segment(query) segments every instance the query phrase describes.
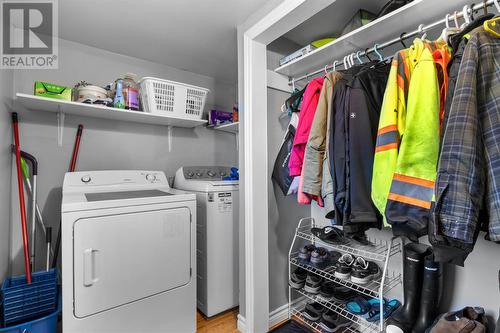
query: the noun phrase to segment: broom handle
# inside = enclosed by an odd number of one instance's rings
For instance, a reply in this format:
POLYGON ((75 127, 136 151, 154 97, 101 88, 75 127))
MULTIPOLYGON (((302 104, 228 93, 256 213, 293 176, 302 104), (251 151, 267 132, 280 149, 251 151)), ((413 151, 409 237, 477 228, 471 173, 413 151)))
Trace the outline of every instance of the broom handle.
POLYGON ((23 177, 21 167, 21 158, 19 137, 18 122, 18 117, 16 112, 12 113, 12 119, 15 145, 16 167, 17 172, 18 188, 20 209, 22 229, 23 247, 24 259, 24 263, 26 275, 27 284, 31 284, 32 280, 31 274, 30 263, 28 236, 26 218, 25 202, 24 198, 23 181, 23 177))

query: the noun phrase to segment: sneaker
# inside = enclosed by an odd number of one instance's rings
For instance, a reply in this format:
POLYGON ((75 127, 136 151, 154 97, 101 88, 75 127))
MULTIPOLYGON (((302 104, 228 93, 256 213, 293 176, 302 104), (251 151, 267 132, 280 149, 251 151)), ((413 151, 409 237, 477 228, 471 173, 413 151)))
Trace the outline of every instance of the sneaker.
POLYGON ((314 294, 318 294, 321 288, 321 287, 323 280, 321 277, 313 273, 309 272, 307 275, 306 281, 304 286, 304 290, 308 293, 314 294))
POLYGON ((353 256, 349 254, 343 254, 338 260, 335 265, 336 270, 335 271, 335 277, 346 280, 350 278, 351 273, 353 264, 355 260, 353 256))
POLYGON ((351 279, 353 283, 364 285, 375 279, 379 277, 381 273, 379 266, 375 262, 366 260, 362 257, 358 257, 352 266, 351 279))
POLYGON ((310 263, 316 267, 319 268, 323 268, 326 266, 328 257, 329 257, 329 253, 326 249, 321 247, 317 247, 311 254, 310 263))
POLYGON ((309 263, 310 257, 311 257, 311 253, 317 248, 312 244, 308 244, 300 249, 299 252, 298 257, 300 262, 305 263, 309 263))
POLYGON ((359 295, 357 292, 347 287, 343 286, 336 286, 333 292, 332 299, 337 302, 340 303, 344 304, 345 303, 349 300, 359 295))
POLYGON ((325 281, 322 285, 320 289, 319 293, 322 299, 326 300, 324 301, 329 301, 333 299, 334 291, 335 293, 335 288, 339 286, 337 283, 330 281, 325 281))
POLYGON ((335 265, 338 260, 339 260, 342 255, 343 254, 337 251, 332 251, 334 250, 330 251, 329 252, 328 264, 333 265, 333 268, 335 268, 335 265))
POLYGON ((304 311, 302 313, 305 318, 309 320, 314 322, 319 321, 322 317, 323 311, 324 313, 326 309, 320 304, 316 302, 312 302, 314 303, 310 303, 306 304, 304 311))
POLYGON ((321 321, 318 325, 326 332, 333 333, 338 332, 344 328, 349 327, 351 323, 350 321, 331 310, 326 310, 322 315, 321 321))
POLYGON ((291 277, 289 283, 292 288, 296 289, 300 289, 304 287, 306 280, 307 276, 307 272, 305 269, 298 267, 291 275, 291 277))

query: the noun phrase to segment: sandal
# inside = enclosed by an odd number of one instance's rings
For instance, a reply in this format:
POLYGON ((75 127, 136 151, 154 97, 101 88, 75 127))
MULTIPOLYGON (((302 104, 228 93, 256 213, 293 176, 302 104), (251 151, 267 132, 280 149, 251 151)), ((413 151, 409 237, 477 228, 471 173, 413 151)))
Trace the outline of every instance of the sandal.
POLYGON ((365 298, 361 296, 357 296, 346 303, 345 305, 348 311, 356 315, 364 315, 368 313, 372 308, 372 305, 365 298))
MULTIPOLYGON (((378 299, 372 299, 376 301, 372 303, 372 310, 368 312, 368 313, 364 315, 365 319, 369 322, 375 322, 380 320, 380 307, 379 305, 380 303, 378 299)), ((389 301, 384 301, 384 316, 383 314, 384 319, 388 318, 393 312, 401 306, 401 304, 398 300, 394 299, 393 299, 389 301)))
POLYGON ((311 233, 316 237, 325 242, 331 244, 344 244, 346 243, 346 239, 344 237, 343 231, 337 228, 330 226, 325 226, 327 227, 319 228, 313 228, 311 229, 311 233))

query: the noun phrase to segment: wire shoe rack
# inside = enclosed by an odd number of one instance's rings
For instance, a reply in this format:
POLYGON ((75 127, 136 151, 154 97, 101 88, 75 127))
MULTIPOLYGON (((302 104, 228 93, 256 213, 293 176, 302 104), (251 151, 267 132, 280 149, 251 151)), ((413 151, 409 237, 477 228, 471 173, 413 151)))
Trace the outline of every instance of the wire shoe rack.
MULTIPOLYGON (((380 313, 383 313, 383 300, 387 293, 402 283, 401 272, 389 271, 389 259, 403 251, 403 241, 396 242, 396 237, 386 241, 369 239, 369 245, 363 245, 351 240, 338 244, 333 244, 322 241, 311 233, 311 228, 316 226, 313 218, 304 218, 299 221, 289 252, 289 281, 294 267, 299 267, 322 278, 327 281, 331 281, 351 289, 362 295, 374 298, 379 298, 380 304, 380 313), (323 268, 319 268, 299 260, 297 244, 302 243, 300 240, 306 241, 315 245, 357 257, 360 256, 368 260, 374 261, 381 265, 381 276, 363 285, 339 278, 334 275, 335 267, 332 263, 323 268)), ((349 320, 353 324, 344 332, 383 332, 385 324, 383 319, 376 322, 369 322, 362 317, 351 313, 346 309, 344 304, 326 300, 320 296, 308 293, 301 289, 294 289, 289 286, 289 318, 294 317, 318 332, 323 332, 319 323, 307 320, 301 313, 304 309, 307 302, 315 302, 349 320), (299 299, 293 296, 298 295, 299 299)))

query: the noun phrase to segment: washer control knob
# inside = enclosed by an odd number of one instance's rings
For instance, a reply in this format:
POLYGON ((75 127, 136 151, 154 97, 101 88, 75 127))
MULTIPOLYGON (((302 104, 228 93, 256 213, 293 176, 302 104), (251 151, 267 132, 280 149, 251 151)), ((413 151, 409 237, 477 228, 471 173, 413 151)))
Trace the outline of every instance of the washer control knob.
POLYGON ((147 174, 146 176, 146 180, 150 182, 152 182, 156 180, 157 179, 156 175, 152 174, 147 174))
POLYGON ((208 171, 207 173, 209 177, 214 177, 216 174, 212 171, 208 171))
POLYGON ((191 178, 194 176, 194 173, 192 172, 188 172, 187 175, 190 179, 191 178))
POLYGON ((91 181, 91 177, 89 175, 85 175, 81 177, 81 181, 84 183, 89 183, 91 181))
POLYGON ((203 174, 201 172, 197 172, 196 175, 197 177, 201 177, 203 174))

